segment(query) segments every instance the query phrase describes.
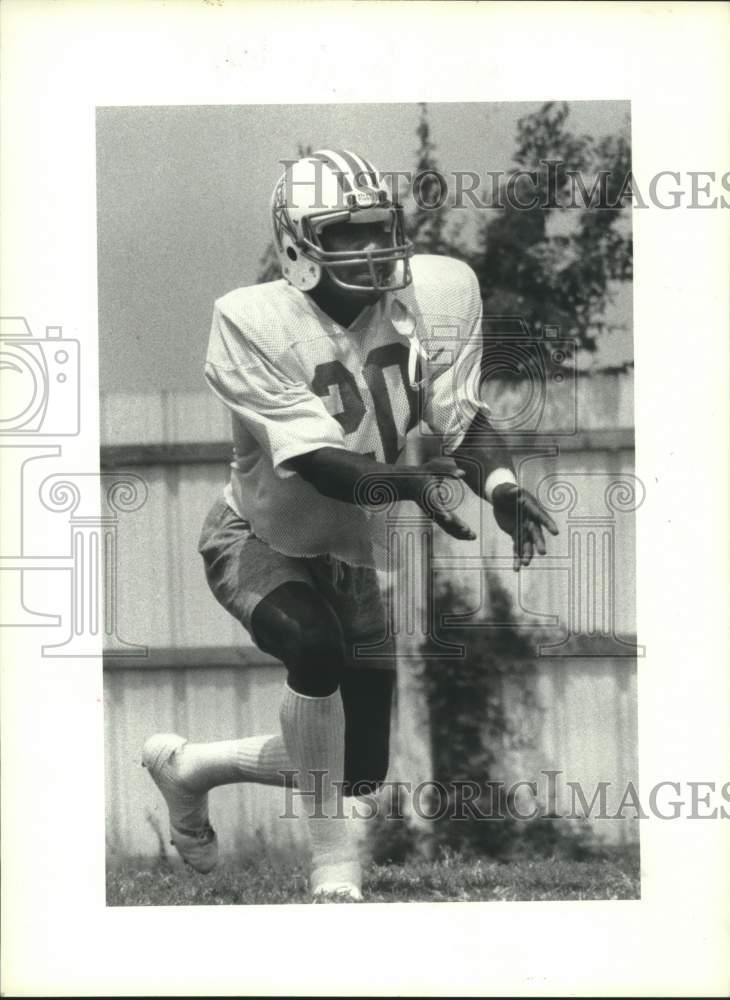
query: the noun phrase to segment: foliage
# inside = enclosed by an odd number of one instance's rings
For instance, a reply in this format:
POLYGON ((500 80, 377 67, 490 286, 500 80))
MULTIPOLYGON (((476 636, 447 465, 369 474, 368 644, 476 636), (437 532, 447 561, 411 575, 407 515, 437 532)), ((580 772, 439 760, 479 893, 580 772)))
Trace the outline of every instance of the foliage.
POLYGON ((406 818, 407 811, 404 793, 398 788, 389 789, 387 797, 382 793, 378 797, 380 807, 376 815, 369 820, 367 831, 367 851, 371 859, 378 864, 403 864, 417 856, 425 855, 427 846, 423 842, 422 835, 406 818))
POLYGON ((411 822, 412 804, 405 802, 402 790, 387 789, 378 812, 368 823, 368 851, 376 863, 403 863, 417 857, 433 859, 436 854, 456 851, 465 857, 548 857, 579 860, 603 855, 604 850, 587 821, 582 824, 555 815, 541 815, 529 820, 519 820, 510 786, 509 758, 535 749, 533 724, 540 710, 534 695, 536 648, 550 637, 541 630, 523 628, 513 614, 511 597, 494 575, 486 576, 486 609, 475 613, 469 596, 453 576, 446 577, 434 596, 435 620, 449 619, 449 627, 436 638, 462 648, 462 657, 439 655, 443 647, 429 637, 421 645, 421 675, 430 723, 432 778, 443 790, 422 796, 420 808, 435 819, 425 825, 411 822))
POLYGON ((563 337, 575 338, 579 347, 593 352, 613 282, 629 280, 632 274, 632 242, 628 223, 627 192, 624 186, 631 168, 629 139, 622 135, 595 138, 575 134, 568 129, 569 105, 550 103, 519 120, 514 163, 522 175, 515 175, 502 182, 495 204, 504 206, 482 226, 478 246, 470 260, 482 288, 485 316, 523 316, 532 332, 538 335, 546 325, 558 326, 563 337))
POLYGON ((454 256, 463 259, 463 253, 459 247, 452 227, 448 225, 450 221, 450 210, 444 198, 448 189, 448 179, 441 174, 435 155, 436 147, 431 139, 430 128, 426 104, 421 104, 419 122, 416 130, 419 146, 415 154, 416 161, 413 179, 417 178, 417 196, 407 205, 406 224, 407 234, 417 253, 454 256), (439 206, 430 209, 430 205, 439 206))
POLYGON ((492 575, 486 575, 489 625, 482 616, 478 621, 470 613, 466 597, 455 580, 448 578, 435 598, 438 620, 447 615, 462 618, 462 624, 449 624, 447 639, 463 647, 464 655, 460 658, 433 658, 429 640, 424 644, 425 688, 430 712, 434 779, 449 789, 449 805, 443 818, 434 820, 434 830, 437 841, 456 849, 499 854, 514 846, 516 822, 508 817, 504 789, 495 781, 507 751, 522 748, 526 734, 520 732, 505 711, 504 682, 506 676, 518 683, 525 708, 532 705, 533 648, 513 620, 510 596, 492 575), (495 819, 453 819, 460 814, 458 782, 475 782, 480 789, 473 802, 481 814, 495 819))

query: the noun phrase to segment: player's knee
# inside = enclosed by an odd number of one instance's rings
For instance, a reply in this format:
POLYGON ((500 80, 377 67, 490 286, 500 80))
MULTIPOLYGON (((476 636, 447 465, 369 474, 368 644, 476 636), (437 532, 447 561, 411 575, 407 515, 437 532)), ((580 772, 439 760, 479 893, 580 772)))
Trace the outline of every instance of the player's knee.
POLYGON ((333 693, 338 688, 344 663, 344 645, 340 628, 337 622, 327 624, 320 621, 305 624, 300 623, 293 640, 290 656, 286 664, 288 671, 288 683, 296 692, 314 697, 323 697, 333 693))
POLYGON ((344 642, 340 623, 330 606, 316 596, 310 587, 293 583, 284 585, 260 603, 254 612, 252 623, 257 642, 261 648, 280 659, 287 668, 289 686, 299 693, 313 697, 327 696, 337 689, 345 660, 344 642))
POLYGON ((283 585, 259 602, 253 613, 251 621, 253 634, 259 647, 277 657, 288 667, 301 661, 307 662, 315 660, 342 662, 344 655, 344 646, 341 626, 331 607, 309 587, 296 582, 283 585))
POLYGON ((319 664, 340 671, 345 661, 345 646, 341 628, 333 615, 325 619, 317 619, 299 624, 293 639, 293 659, 300 661, 303 665, 310 664, 319 664))

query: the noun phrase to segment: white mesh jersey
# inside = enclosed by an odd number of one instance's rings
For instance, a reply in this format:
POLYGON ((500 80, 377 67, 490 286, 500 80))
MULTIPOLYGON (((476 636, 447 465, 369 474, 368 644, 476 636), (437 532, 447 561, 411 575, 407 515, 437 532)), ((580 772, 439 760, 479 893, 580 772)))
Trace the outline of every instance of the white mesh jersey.
POLYGON ((384 518, 371 510, 323 496, 286 465, 288 459, 325 446, 367 454, 382 462, 395 463, 413 427, 442 436, 446 454, 458 447, 477 409, 488 409, 479 399, 481 344, 481 300, 477 279, 470 267, 449 257, 418 255, 412 258, 412 284, 400 291, 384 294, 376 304, 366 308, 347 329, 334 322, 304 293, 282 280, 236 289, 216 301, 205 368, 207 383, 232 412, 234 452, 226 499, 239 516, 250 522, 253 532, 279 552, 301 558, 329 554, 350 564, 388 567, 384 518))

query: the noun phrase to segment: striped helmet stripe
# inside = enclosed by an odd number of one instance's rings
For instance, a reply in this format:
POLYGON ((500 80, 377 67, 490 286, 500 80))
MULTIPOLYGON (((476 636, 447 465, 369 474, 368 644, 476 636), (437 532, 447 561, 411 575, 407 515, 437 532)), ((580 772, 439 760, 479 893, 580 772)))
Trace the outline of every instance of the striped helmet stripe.
POLYGON ((351 151, 343 150, 337 150, 338 155, 342 157, 350 166, 355 176, 358 186, 364 187, 368 187, 368 178, 372 186, 378 187, 378 181, 375 172, 372 168, 363 158, 351 151))
POLYGON ((363 157, 358 157, 365 165, 367 169, 370 173, 374 183, 377 187, 381 183, 378 177, 377 172, 373 166, 368 160, 363 157))
POLYGON ((329 150, 321 150, 312 154, 310 158, 318 161, 329 167, 335 174, 342 191, 346 194, 352 192, 352 185, 347 175, 351 172, 347 163, 338 163, 334 156, 333 151, 329 150))
POLYGON ((331 168, 339 171, 345 175, 351 187, 344 190, 351 190, 355 188, 363 190, 370 190, 374 187, 378 187, 377 178, 374 171, 370 171, 364 161, 351 152, 344 150, 325 149, 317 151, 314 156, 327 163, 331 168))

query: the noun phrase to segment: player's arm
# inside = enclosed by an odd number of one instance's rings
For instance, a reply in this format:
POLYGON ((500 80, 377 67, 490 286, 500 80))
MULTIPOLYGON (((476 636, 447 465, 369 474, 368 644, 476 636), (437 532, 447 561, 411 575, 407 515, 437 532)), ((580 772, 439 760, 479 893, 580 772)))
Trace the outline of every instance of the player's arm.
POLYGON ((452 457, 463 472, 465 481, 477 495, 486 499, 492 504, 495 518, 500 528, 513 538, 514 570, 519 571, 521 565, 529 565, 535 553, 542 555, 547 554, 543 527, 555 536, 559 532, 553 520, 533 495, 517 485, 514 466, 509 450, 503 438, 491 425, 484 412, 478 411, 458 448, 453 451, 452 457))
POLYGON ((441 436, 445 451, 464 472, 464 479, 477 495, 492 503, 497 524, 513 538, 514 570, 529 564, 535 552, 543 555, 546 550, 543 527, 553 534, 559 533, 557 527, 535 498, 517 485, 513 462, 505 442, 488 421, 489 409, 482 397, 483 370, 482 366, 483 336, 481 290, 476 275, 466 265, 451 261, 438 266, 445 268, 442 277, 449 290, 449 301, 458 303, 460 342, 454 345, 451 362, 425 379, 423 418, 434 433, 441 436))
POLYGON ((491 502, 493 488, 502 483, 517 484, 514 466, 510 451, 502 436, 493 428, 485 412, 480 409, 476 413, 459 446, 451 452, 458 466, 464 471, 464 480, 474 493, 481 498, 485 497, 491 502))
POLYGON ((472 540, 477 536, 461 518, 440 505, 440 488, 446 478, 465 478, 466 473, 450 458, 434 459, 420 466, 393 466, 341 448, 324 447, 289 459, 286 464, 325 496, 352 504, 366 504, 368 495, 375 496, 380 485, 397 500, 415 502, 447 533, 458 539, 472 540))

